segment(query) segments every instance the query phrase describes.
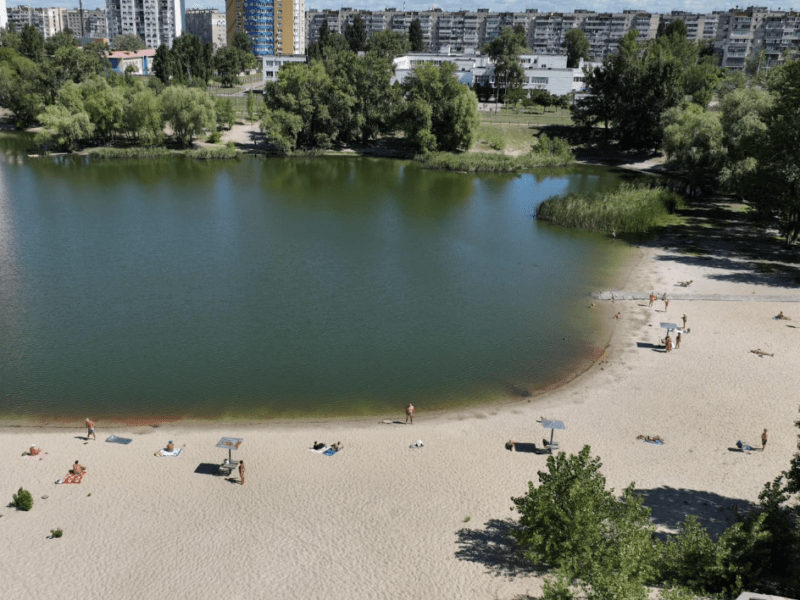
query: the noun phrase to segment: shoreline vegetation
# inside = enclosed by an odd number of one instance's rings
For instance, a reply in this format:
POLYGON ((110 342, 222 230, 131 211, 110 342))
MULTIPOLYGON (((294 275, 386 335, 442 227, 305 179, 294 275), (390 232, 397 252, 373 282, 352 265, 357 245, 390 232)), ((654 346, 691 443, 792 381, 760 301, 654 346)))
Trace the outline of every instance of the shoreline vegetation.
POLYGON ((130 147, 124 148, 100 147, 87 149, 83 154, 92 159, 114 160, 119 159, 158 159, 176 155, 181 155, 196 160, 229 159, 235 159, 242 153, 232 145, 217 147, 206 147, 197 149, 179 150, 172 150, 162 147, 130 147))
POLYGON ((536 218, 562 226, 579 229, 633 233, 648 233, 671 222, 675 211, 685 206, 683 198, 679 195, 657 186, 632 185, 626 183, 613 190, 593 192, 588 194, 571 194, 549 197, 537 207, 536 218))

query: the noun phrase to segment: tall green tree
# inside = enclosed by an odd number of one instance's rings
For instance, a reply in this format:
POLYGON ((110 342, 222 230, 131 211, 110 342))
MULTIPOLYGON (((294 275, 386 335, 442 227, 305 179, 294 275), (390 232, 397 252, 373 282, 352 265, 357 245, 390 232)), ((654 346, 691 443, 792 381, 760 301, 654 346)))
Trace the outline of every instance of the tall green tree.
POLYGON ((155 76, 165 85, 169 85, 171 80, 175 73, 175 67, 170 49, 165 44, 161 44, 157 49, 154 57, 152 70, 155 76))
POLYGON ((412 52, 424 52, 425 46, 423 34, 420 21, 419 19, 413 19, 409 27, 409 39, 412 52))
POLYGON ((524 78, 524 71, 520 63, 520 54, 526 50, 526 40, 524 28, 517 28, 506 27, 501 30, 500 35, 484 46, 483 50, 490 58, 494 64, 495 92, 498 99, 504 91, 521 89, 524 78))
POLYGON ((183 146, 191 145, 194 138, 206 131, 214 128, 216 121, 215 103, 212 96, 204 90, 179 86, 169 86, 161 93, 161 102, 164 119, 170 126, 177 141, 183 146))
POLYGON ((250 37, 245 33, 241 31, 237 31, 234 35, 232 41, 231 46, 247 54, 252 54, 252 41, 250 37))
POLYGON ((22 128, 29 126, 34 122, 44 103, 45 98, 42 71, 39 65, 30 59, 19 55, 12 50, 3 49, 2 58, 0 62, 0 106, 9 109, 14 117, 15 127, 22 128))
POLYGON ((567 52, 567 68, 577 68, 580 62, 580 59, 589 60, 591 48, 583 30, 575 28, 568 31, 565 35, 564 45, 567 52))
POLYGON ((664 129, 663 148, 667 156, 669 165, 682 179, 693 194, 716 184, 716 176, 724 164, 725 156, 725 149, 723 141, 723 130, 719 113, 706 111, 696 104, 690 104, 686 109, 677 106, 667 110, 662 117, 662 125, 664 129))
POLYGON ((238 75, 243 71, 243 57, 244 53, 239 49, 232 46, 219 48, 214 57, 214 65, 223 87, 233 87, 239 84, 240 80, 238 75))
POLYGON ((124 90, 125 101, 120 122, 120 130, 131 143, 136 145, 153 146, 162 142, 164 123, 160 99, 153 90, 137 82, 124 90))
POLYGON ((135 52, 147 48, 145 43, 138 35, 126 34, 116 36, 113 40, 113 46, 116 51, 122 51, 135 52))
POLYGON ((124 106, 124 97, 120 88, 111 87, 105 79, 97 77, 82 83, 80 87, 83 98, 84 107, 95 129, 96 136, 104 143, 111 141, 121 124, 124 106))
POLYGON ((43 62, 45 54, 45 43, 44 38, 35 26, 26 24, 23 27, 20 37, 20 42, 19 53, 28 58, 36 62, 43 62))
POLYGON ((369 53, 373 53, 392 61, 395 57, 407 54, 411 49, 410 41, 406 35, 388 29, 382 31, 374 32, 368 39, 365 50, 369 53))
POLYGON ((365 23, 361 16, 357 14, 354 18, 353 23, 346 28, 345 32, 345 36, 351 50, 356 53, 365 50, 367 39, 367 33, 365 23))
POLYGON ((403 85, 408 106, 404 120, 403 128, 410 140, 416 140, 417 150, 433 150, 452 151, 469 149, 479 126, 479 119, 477 111, 477 98, 469 87, 459 83, 455 76, 456 66, 452 63, 446 62, 439 66, 424 64, 417 67, 403 85), (430 116, 423 107, 426 103, 430 108, 430 116))
POLYGON ((62 149, 70 151, 75 150, 81 141, 88 139, 93 135, 94 127, 86 111, 74 112, 57 104, 46 106, 44 111, 38 117, 43 129, 36 135, 35 140, 37 144, 44 145, 52 149, 62 149))
POLYGON ((47 56, 53 56, 60 49, 64 47, 73 48, 77 48, 79 43, 73 32, 69 28, 65 28, 47 39, 45 42, 45 52, 47 56))
POLYGON ((5 28, 0 28, 0 46, 6 49, 12 49, 18 52, 20 51, 21 39, 20 33, 18 33, 12 26, 8 26, 5 28))

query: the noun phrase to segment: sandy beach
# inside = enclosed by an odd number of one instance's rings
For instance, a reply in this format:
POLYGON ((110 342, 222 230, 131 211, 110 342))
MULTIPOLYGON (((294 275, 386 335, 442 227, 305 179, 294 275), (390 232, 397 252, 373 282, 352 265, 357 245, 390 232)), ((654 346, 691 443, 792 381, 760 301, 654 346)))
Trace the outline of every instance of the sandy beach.
MULTIPOLYGON (((729 509, 755 501, 762 486, 786 468, 796 448, 800 377, 800 304, 771 302, 672 301, 665 315, 663 302, 599 302, 586 319, 607 319, 621 311, 607 354, 586 373, 553 392, 531 400, 433 415, 418 405, 414 425, 403 425, 403 406, 385 424, 377 420, 189 426, 179 423, 108 428, 97 422, 97 441, 84 441, 83 415, 76 415, 74 427, 1 429, 4 503, 21 486, 34 493, 32 512, 1 508, 0 529, 5 548, 0 566, 4 596, 36 599, 117 598, 427 599, 508 599, 541 592, 542 578, 515 557, 508 537, 511 497, 523 494, 547 461, 545 454, 506 451, 506 440, 540 445, 547 432, 535 421, 543 416, 565 421, 567 430, 555 432, 562 450, 572 454, 588 444, 602 460, 609 486, 619 491, 631 482, 645 495, 658 528, 673 531, 689 512, 696 514, 715 532, 733 520, 729 509), (245 438, 236 455, 247 463, 247 482, 206 474, 209 465, 219 463, 227 453, 214 446, 222 435, 245 438), (667 354, 658 347, 660 321, 678 322, 685 312, 691 332, 684 335, 680 349, 667 354), (56 485, 77 458, 89 471, 80 485, 56 485), (759 445, 763 428, 771 433, 766 452, 732 452, 737 439, 759 445), (330 457, 309 451, 313 441, 343 442, 344 450, 330 457), (169 439, 184 451, 176 459, 153 456, 169 439), (34 442, 48 453, 43 460, 21 459, 20 454, 34 442), (667 443, 658 447, 635 439, 638 434, 662 436, 667 443), (111 434, 133 438, 129 446, 104 442, 111 434), (65 531, 62 539, 48 539, 51 528, 65 531), (780 310, 794 320, 774 320, 780 310), (757 356, 754 348, 775 356, 757 356), (423 448, 408 448, 421 439, 423 448)), ((720 245, 707 260, 680 252, 663 239, 639 250, 641 255, 624 288, 629 291, 686 292, 677 282, 692 280, 690 291, 705 294, 768 295, 797 294, 797 282, 756 272, 752 260, 720 245)))

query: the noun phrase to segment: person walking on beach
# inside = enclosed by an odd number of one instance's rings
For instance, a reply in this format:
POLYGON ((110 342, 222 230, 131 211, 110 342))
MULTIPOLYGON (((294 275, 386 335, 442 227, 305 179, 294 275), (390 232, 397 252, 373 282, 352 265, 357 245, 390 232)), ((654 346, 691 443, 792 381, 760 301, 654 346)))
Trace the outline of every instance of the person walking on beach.
POLYGON ((414 406, 410 403, 409 403, 406 408, 406 419, 405 423, 408 424, 410 419, 411 424, 413 424, 413 416, 415 412, 415 410, 414 406))
POLYGON ((673 344, 671 337, 670 337, 668 333, 665 339, 665 350, 666 352, 670 352, 672 350, 673 344))
POLYGON ((686 314, 683 314, 682 317, 682 327, 685 331, 686 326, 687 318, 686 314))
POLYGON ((88 442, 89 436, 91 436, 96 441, 95 427, 95 423, 88 418, 87 418, 85 422, 88 432, 87 430, 87 434, 86 438, 88 442))
POLYGON ((649 297, 649 303, 648 307, 652 307, 656 297, 655 293, 651 293, 649 297))
POLYGON ((245 466, 243 461, 244 460, 240 461, 238 469, 240 477, 240 484, 243 485, 245 484, 245 466))
POLYGON ((667 312, 669 304, 669 300, 666 293, 664 293, 662 297, 662 300, 665 304, 665 312, 667 312))
POLYGON ((680 348, 681 336, 681 332, 677 333, 675 344, 675 348, 676 350, 680 348))
POLYGON ((769 437, 768 430, 765 428, 761 436, 762 444, 762 451, 764 450, 767 444, 769 437))

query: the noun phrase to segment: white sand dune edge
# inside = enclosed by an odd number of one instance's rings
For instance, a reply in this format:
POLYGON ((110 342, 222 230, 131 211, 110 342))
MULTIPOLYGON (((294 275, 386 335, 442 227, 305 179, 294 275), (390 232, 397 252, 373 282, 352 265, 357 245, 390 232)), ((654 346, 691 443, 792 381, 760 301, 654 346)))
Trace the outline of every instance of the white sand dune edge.
MULTIPOLYGON (((619 490, 632 481, 646 493, 658 527, 674 529, 688 511, 700 514, 713 528, 726 525, 726 507, 756 500, 762 485, 786 468, 795 449, 800 363, 799 304, 672 301, 668 316, 635 302, 601 303, 586 319, 607 319, 618 310, 623 312, 606 359, 577 380, 541 398, 499 408, 466 410, 428 418, 420 405, 414 426, 336 423, 192 428, 179 425, 114 430, 117 435, 135 438, 130 446, 82 441, 81 414, 74 430, 6 429, 0 435, 3 504, 20 485, 32 491, 37 502, 30 514, 0 508, 0 536, 3 540, 0 575, 4 597, 40 599, 133 598, 195 599, 208 598, 349 599, 504 599, 541 592, 541 580, 509 556, 500 531, 511 514, 509 497, 522 494, 547 457, 503 448, 507 439, 541 444, 540 416, 563 419, 569 429, 555 433, 563 451, 576 452, 586 443, 602 460, 609 485, 619 490), (225 452, 212 447, 222 435, 241 435, 246 441, 238 454, 248 465, 246 486, 195 471, 200 464, 219 462, 225 452), (669 356, 648 346, 659 339, 658 323, 666 317, 675 322, 686 312, 691 332, 669 356), (766 451, 747 454, 728 451, 739 438, 756 444, 764 427, 772 434, 766 451), (81 485, 54 485, 76 458, 90 470, 81 485), (345 443, 344 451, 330 458, 307 451, 314 440, 345 443), (44 461, 20 461, 19 454, 34 441, 50 453, 44 461), (152 455, 170 438, 185 450, 180 458, 157 458, 152 455), (662 447, 636 441, 636 434, 661 435, 668 443, 662 447), (63 539, 45 539, 54 527, 64 528, 63 539), (772 320, 781 309, 795 321, 772 320), (748 351, 758 348, 775 355, 761 358, 748 351), (408 449, 420 438, 424 448, 408 449)), ((790 293, 797 291, 737 281, 735 263, 728 270, 685 264, 680 255, 644 249, 642 258, 625 289, 675 291, 677 281, 693 280, 692 291, 723 294, 790 293)), ((98 422, 99 440, 109 435, 98 422)))

